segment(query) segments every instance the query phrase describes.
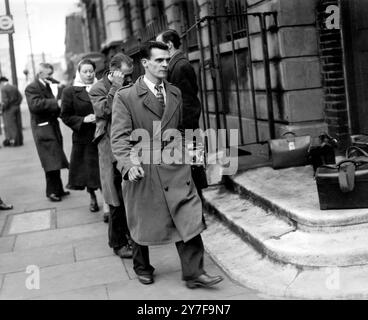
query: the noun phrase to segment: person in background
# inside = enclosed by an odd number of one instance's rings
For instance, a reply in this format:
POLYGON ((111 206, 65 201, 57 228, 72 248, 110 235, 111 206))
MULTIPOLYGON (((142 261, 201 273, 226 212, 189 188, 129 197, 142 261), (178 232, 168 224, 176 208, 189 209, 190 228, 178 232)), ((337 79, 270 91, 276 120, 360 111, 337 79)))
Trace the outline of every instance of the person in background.
POLYGON ((72 141, 72 148, 70 160, 69 179, 67 188, 74 190, 82 190, 86 189, 90 196, 90 200, 89 211, 94 212, 99 211, 95 190, 101 188, 100 179, 98 157, 98 150, 96 145, 93 141, 94 135, 96 128, 94 111, 88 93, 94 83, 96 83, 95 73, 96 65, 92 60, 84 59, 79 62, 76 76, 73 85, 64 89, 61 100, 61 120, 73 130, 72 141))
POLYGON ((109 240, 109 245, 113 250, 115 254, 122 258, 132 258, 132 249, 128 242, 130 236, 127 224, 126 215, 121 187, 122 179, 120 172, 116 169, 116 161, 112 153, 110 139, 111 122, 112 104, 115 93, 122 87, 132 82, 133 62, 131 58, 122 53, 117 53, 111 60, 109 64, 109 71, 105 73, 104 77, 95 84, 88 93, 90 97, 96 117, 96 123, 95 142, 98 143, 100 172, 102 191, 105 202, 109 205, 109 228, 108 232, 109 240))
POLYGON ((39 70, 36 79, 26 87, 25 92, 26 97, 31 116, 31 128, 39 157, 46 176, 46 196, 52 201, 61 201, 63 196, 71 194, 64 190, 59 170, 70 167, 63 149, 63 140, 58 120, 60 113, 60 108, 56 99, 52 92, 50 85, 53 80, 52 76, 54 70, 52 65, 47 63, 40 63, 39 70))
POLYGON ((163 157, 168 150, 162 149, 161 143, 157 149, 151 141, 161 142, 165 129, 173 129, 177 130, 182 128, 182 100, 180 90, 166 81, 168 63, 170 58, 167 46, 160 42, 150 41, 141 48, 141 62, 146 73, 132 85, 120 89, 115 96, 112 110, 111 143, 113 153, 118 163, 117 166, 124 180, 122 187, 129 229, 133 240, 133 260, 134 270, 139 281, 143 284, 148 285, 154 282, 154 267, 150 264, 149 253, 149 246, 175 243, 182 264, 182 277, 188 288, 204 287, 208 288, 222 281, 222 276, 210 276, 205 272, 203 263, 204 251, 201 233, 205 228, 202 212, 202 204, 191 177, 190 165, 183 163, 182 154, 182 144, 176 145, 179 150, 174 150, 173 154, 180 158, 171 165, 156 158, 157 154, 163 157), (149 141, 142 141, 142 147, 150 152, 150 158, 155 157, 154 163, 141 163, 134 154, 139 146, 138 137, 134 137, 133 130, 145 131, 149 137, 149 141), (161 123, 161 131, 156 126, 157 122, 161 123))
POLYGON ((0 111, 2 111, 4 122, 5 139, 3 143, 5 147, 6 146, 22 146, 23 144, 22 122, 20 105, 23 99, 23 98, 16 86, 11 85, 6 77, 0 77, 1 101, 1 106, 0 111))

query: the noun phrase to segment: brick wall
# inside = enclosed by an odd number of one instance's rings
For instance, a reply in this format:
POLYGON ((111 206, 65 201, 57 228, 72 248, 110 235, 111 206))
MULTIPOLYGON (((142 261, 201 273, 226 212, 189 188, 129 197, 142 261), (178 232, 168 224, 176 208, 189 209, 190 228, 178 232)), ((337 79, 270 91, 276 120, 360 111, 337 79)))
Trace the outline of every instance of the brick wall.
POLYGON ((326 25, 326 19, 329 15, 325 12, 328 5, 338 5, 338 0, 321 0, 318 9, 319 43, 321 64, 322 66, 322 79, 324 90, 324 96, 323 94, 325 116, 329 133, 340 141, 340 149, 344 150, 349 143, 349 127, 344 75, 342 41, 340 29, 329 29, 326 25))

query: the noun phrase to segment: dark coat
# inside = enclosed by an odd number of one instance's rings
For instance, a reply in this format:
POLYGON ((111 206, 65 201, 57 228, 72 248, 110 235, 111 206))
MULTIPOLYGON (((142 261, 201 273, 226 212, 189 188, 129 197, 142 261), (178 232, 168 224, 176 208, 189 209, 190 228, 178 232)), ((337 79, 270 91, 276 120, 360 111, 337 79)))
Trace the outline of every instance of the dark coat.
POLYGON ((87 188, 95 189, 100 188, 100 181, 98 157, 98 150, 96 144, 93 143, 94 133, 97 126, 93 123, 83 123, 84 117, 94 113, 92 105, 88 94, 85 88, 72 86, 63 90, 61 106, 61 118, 63 122, 73 130, 72 140, 73 142, 70 163, 68 188, 80 190, 87 188))
POLYGON ((63 149, 63 142, 58 120, 60 109, 51 89, 47 89, 39 80, 35 80, 25 88, 25 93, 28 105, 31 115, 31 126, 34 139, 39 156, 43 167, 46 172, 68 168, 68 162, 63 149))
POLYGON ((181 92, 183 101, 183 127, 186 129, 195 129, 199 128, 199 120, 201 112, 201 104, 198 98, 198 91, 197 80, 196 75, 194 69, 188 60, 181 51, 173 56, 169 64, 168 71, 168 76, 167 80, 175 86, 179 88, 181 92))
POLYGON ((14 145, 18 146, 23 144, 22 123, 21 118, 21 114, 20 105, 23 99, 23 98, 17 87, 9 84, 6 84, 1 88, 2 106, 4 123, 5 139, 14 140, 14 145))
POLYGON ((116 86, 111 84, 106 75, 91 88, 89 95, 92 103, 96 118, 96 122, 95 141, 98 142, 100 172, 102 192, 105 202, 110 205, 116 207, 120 206, 119 196, 114 183, 114 169, 113 162, 116 161, 112 153, 110 139, 111 122, 112 104, 115 93, 119 88, 116 86))
MULTIPOLYGON (((160 139, 162 132, 168 129, 176 129, 180 126, 182 114, 182 102, 180 90, 165 81, 166 97, 166 105, 164 113, 158 100, 140 77, 133 86, 119 90, 114 99, 112 115, 111 138, 112 151, 118 162, 117 166, 125 179, 122 184, 124 202, 126 209, 129 230, 134 241, 142 245, 158 245, 182 240, 186 242, 202 232, 205 227, 202 217, 202 204, 191 177, 191 170, 190 165, 182 164, 167 164, 163 163, 157 164, 150 163, 141 165, 145 172, 144 178, 136 182, 126 181, 126 174, 134 164, 131 157, 132 144, 130 138, 134 129, 144 129, 152 139, 160 139), (161 122, 162 131, 154 129, 154 121, 161 122)), ((158 154, 165 155, 159 144, 158 154)), ((177 146, 182 150, 182 144, 177 146)), ((176 153, 180 156, 181 152, 176 153)))

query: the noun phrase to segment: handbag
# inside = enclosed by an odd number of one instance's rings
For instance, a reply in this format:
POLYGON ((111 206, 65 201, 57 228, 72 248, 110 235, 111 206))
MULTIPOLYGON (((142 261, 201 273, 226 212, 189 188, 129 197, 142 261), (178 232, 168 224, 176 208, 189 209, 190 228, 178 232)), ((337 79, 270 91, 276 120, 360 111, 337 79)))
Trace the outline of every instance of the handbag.
POLYGON ((283 136, 289 135, 289 137, 278 139, 272 139, 269 143, 271 152, 272 160, 272 167, 275 169, 293 167, 306 165, 308 162, 308 151, 310 147, 311 141, 311 136, 297 136, 292 132, 287 132, 282 135, 283 136))
POLYGON ((368 197, 366 196, 368 188, 368 153, 357 147, 354 146, 347 149, 346 154, 346 158, 335 165, 324 165, 318 168, 316 174, 316 180, 319 199, 320 209, 345 209, 368 208, 368 197))

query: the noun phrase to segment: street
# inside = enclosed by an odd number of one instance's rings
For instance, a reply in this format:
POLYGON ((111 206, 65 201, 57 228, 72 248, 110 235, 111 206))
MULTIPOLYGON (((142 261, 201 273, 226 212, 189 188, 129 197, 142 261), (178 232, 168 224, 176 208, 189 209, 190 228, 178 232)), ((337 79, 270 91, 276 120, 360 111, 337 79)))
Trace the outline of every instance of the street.
MULTIPOLYGON (((181 279, 181 270, 179 258, 174 245, 151 247, 151 264, 156 268, 154 285, 144 286, 137 281, 132 266, 132 260, 120 260, 107 245, 107 224, 102 222, 102 197, 98 192, 98 200, 101 210, 96 213, 91 213, 88 208, 89 198, 85 191, 74 191, 61 202, 50 202, 45 195, 44 175, 33 140, 30 128, 28 108, 23 101, 22 110, 25 145, 20 147, 9 148, 1 147, 0 152, 0 195, 4 202, 13 204, 14 210, 0 211, 0 299, 96 299, 100 300, 111 299, 135 299, 140 300, 165 299, 261 299, 254 291, 234 283, 211 259, 207 253, 205 257, 205 269, 211 274, 222 274, 226 279, 213 289, 187 289, 181 279)), ((64 150, 69 158, 71 147, 71 131, 61 124, 64 140, 64 150)), ((62 183, 67 184, 67 170, 62 170, 62 183)), ((1 142, 4 136, 0 135, 1 142)))

